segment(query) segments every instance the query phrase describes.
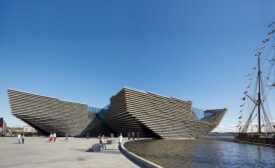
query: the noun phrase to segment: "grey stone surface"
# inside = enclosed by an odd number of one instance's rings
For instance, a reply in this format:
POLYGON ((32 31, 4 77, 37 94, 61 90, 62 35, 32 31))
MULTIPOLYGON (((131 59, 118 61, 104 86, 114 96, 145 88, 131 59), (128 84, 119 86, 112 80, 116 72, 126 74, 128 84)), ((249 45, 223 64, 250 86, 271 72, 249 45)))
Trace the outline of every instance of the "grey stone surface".
POLYGON ((105 116, 104 121, 110 128, 117 132, 121 132, 125 138, 130 132, 130 137, 134 132, 134 136, 137 137, 137 131, 141 137, 157 137, 169 139, 182 138, 192 138, 206 135, 218 125, 227 110, 228 109, 220 109, 208 110, 212 115, 202 119, 201 120, 197 119, 192 111, 192 102, 178 99, 171 97, 162 96, 154 93, 138 91, 133 89, 124 88, 115 95, 111 97, 109 109, 105 116))
POLYGON ((69 138, 68 142, 64 141, 64 138, 58 138, 56 142, 49 143, 48 138, 34 137, 26 137, 25 144, 17 144, 17 137, 8 137, 2 138, 1 136, 0 141, 0 168, 60 168, 64 167, 69 168, 74 168, 78 167, 83 168, 112 168, 116 167, 123 168, 135 168, 139 166, 137 166, 122 155, 118 149, 116 144, 107 145, 107 150, 101 150, 101 152, 92 152, 89 150, 93 144, 98 143, 98 139, 96 138, 84 139, 86 138, 69 138))
POLYGON ((41 132, 48 133, 56 132, 60 136, 64 136, 68 132, 69 136, 86 136, 86 133, 90 133, 90 136, 96 136, 103 133, 105 134, 109 133, 109 131, 96 116, 95 114, 88 112, 88 105, 84 104, 60 100, 56 98, 45 96, 38 95, 20 91, 8 89, 8 94, 11 110, 13 115, 27 123, 35 128, 41 132))
POLYGON ((118 133, 122 133, 124 137, 150 137, 171 139, 184 138, 195 138, 207 135, 212 130, 217 126, 223 117, 227 109, 221 109, 205 110, 209 115, 199 120, 192 110, 192 102, 164 96, 149 92, 145 92, 127 88, 123 88, 120 92, 110 98, 110 104, 106 113, 103 118, 88 111, 88 105, 64 101, 54 98, 32 94, 24 92, 9 89, 8 93, 12 114, 36 128, 40 131, 45 133, 49 133, 54 131, 61 136, 68 132, 70 136, 85 136, 87 132, 94 137, 100 134, 108 135, 112 132, 118 133))

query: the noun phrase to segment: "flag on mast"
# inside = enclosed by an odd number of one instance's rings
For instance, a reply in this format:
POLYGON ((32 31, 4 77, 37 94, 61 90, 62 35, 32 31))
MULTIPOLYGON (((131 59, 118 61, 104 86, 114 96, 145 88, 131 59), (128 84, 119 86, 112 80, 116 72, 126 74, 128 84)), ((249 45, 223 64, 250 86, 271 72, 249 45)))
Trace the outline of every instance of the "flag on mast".
POLYGON ((268 28, 272 26, 274 23, 275 25, 275 21, 273 22, 269 25, 268 24, 268 28))
POLYGON ((262 40, 263 43, 267 43, 269 40, 269 38, 262 40))
POLYGON ((272 30, 272 31, 267 34, 270 35, 275 32, 275 29, 272 30))

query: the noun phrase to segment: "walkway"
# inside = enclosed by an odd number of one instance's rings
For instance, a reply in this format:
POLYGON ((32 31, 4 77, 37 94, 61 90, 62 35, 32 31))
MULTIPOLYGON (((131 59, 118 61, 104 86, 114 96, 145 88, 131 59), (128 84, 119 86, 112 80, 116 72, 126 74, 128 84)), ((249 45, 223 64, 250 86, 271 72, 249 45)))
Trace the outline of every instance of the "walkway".
POLYGON ((118 149, 117 144, 107 145, 107 150, 99 152, 91 152, 87 151, 91 146, 93 144, 98 142, 98 139, 94 138, 91 138, 88 140, 84 138, 69 138, 68 142, 64 141, 64 138, 58 138, 55 143, 47 143, 48 138, 32 137, 27 137, 24 144, 17 144, 17 137, 0 137, 0 168, 37 168, 35 167, 43 168, 61 168, 59 167, 74 168, 78 167, 81 168, 112 168, 116 167, 123 168, 135 168, 139 166, 137 166, 122 155, 118 149))

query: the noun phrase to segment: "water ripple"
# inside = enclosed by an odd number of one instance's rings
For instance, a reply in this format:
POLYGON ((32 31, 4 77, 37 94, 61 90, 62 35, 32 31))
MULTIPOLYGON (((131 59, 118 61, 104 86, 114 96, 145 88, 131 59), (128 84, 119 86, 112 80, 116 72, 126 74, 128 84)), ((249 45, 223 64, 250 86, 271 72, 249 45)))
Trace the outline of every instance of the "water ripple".
POLYGON ((275 168, 275 148, 269 147, 231 142, 211 140, 143 140, 141 141, 133 141, 125 144, 126 148, 140 156, 160 165, 164 167, 171 168, 186 168, 184 167, 193 168, 199 167, 210 168, 221 168, 249 168, 253 167, 260 168, 275 168))

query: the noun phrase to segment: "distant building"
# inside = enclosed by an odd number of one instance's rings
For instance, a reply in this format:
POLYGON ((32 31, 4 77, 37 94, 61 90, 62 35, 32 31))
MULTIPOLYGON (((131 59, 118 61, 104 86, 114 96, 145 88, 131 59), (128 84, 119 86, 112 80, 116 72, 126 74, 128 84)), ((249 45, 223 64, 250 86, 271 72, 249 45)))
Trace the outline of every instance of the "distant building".
POLYGON ((19 133, 22 133, 23 131, 22 127, 9 127, 9 130, 10 134, 15 135, 19 133))
POLYGON ((191 138, 206 135, 217 126, 223 117, 227 109, 201 110, 192 107, 192 101, 186 101, 171 97, 163 96, 153 93, 128 88, 124 88, 115 95, 110 98, 110 104, 103 108, 90 107, 84 104, 60 100, 56 98, 38 95, 9 89, 8 94, 11 110, 13 115, 29 124, 41 133, 47 134, 55 132, 59 135, 63 136, 68 132, 70 136, 84 136, 88 133, 92 136, 97 136, 100 134, 110 135, 111 132, 117 133, 121 133, 126 137, 129 133, 132 135, 138 135, 142 137, 173 138, 180 138, 184 137, 191 138))
POLYGON ((26 133, 37 133, 37 130, 34 128, 30 126, 23 126, 23 132, 26 133))
POLYGON ((5 118, 0 118, 0 133, 2 133, 6 131, 6 123, 4 119, 5 118))

